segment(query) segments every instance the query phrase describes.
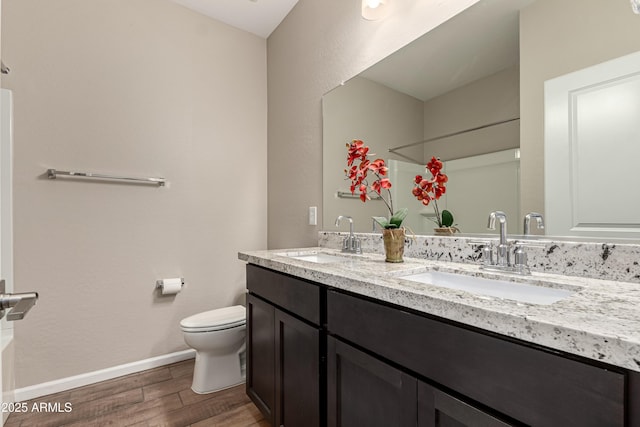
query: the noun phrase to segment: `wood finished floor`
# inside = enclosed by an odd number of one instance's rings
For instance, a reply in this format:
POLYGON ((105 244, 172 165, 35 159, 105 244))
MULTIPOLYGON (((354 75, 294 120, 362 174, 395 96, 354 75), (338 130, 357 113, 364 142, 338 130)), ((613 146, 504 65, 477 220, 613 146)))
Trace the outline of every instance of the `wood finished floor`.
POLYGON ((47 427, 70 426, 76 427, 107 426, 121 426, 150 427, 154 426, 185 427, 268 427, 269 425, 246 395, 244 384, 215 393, 203 395, 196 394, 190 389, 194 363, 192 359, 186 361, 43 397, 26 402, 30 409, 42 402, 50 404, 60 403, 60 407, 63 411, 67 402, 71 403, 72 410, 68 412, 52 413, 42 412, 12 413, 4 427, 47 427))

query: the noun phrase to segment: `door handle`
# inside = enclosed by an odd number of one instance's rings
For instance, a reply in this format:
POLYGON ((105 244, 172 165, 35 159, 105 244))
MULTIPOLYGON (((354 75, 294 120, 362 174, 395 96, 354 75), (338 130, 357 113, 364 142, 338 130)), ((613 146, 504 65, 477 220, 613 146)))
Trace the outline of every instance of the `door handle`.
POLYGON ((11 309, 7 314, 7 320, 10 321, 20 320, 24 318, 28 311, 36 304, 38 297, 38 293, 34 292, 9 294, 5 293, 6 286, 4 278, 0 282, 0 320, 4 315, 6 309, 11 309))

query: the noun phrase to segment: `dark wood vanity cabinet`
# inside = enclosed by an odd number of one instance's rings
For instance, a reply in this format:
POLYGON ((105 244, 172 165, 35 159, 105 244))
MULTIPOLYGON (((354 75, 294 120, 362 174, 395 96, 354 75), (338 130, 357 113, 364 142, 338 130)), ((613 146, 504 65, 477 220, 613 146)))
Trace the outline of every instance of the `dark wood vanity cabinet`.
MULTIPOLYGON (((504 426, 511 425, 596 427, 634 425, 625 423, 625 404, 626 376, 622 369, 618 372, 567 358, 555 353, 447 323, 395 307, 330 290, 327 296, 327 332, 348 345, 361 349, 390 366, 396 366, 414 376, 417 382, 418 426, 504 426)), ((340 374, 341 355, 329 355, 329 377, 340 374)), ((339 401, 340 388, 329 386, 329 402, 336 393, 339 401)), ((336 407, 343 407, 348 402, 337 402, 336 407)))
POLYGON ((247 296, 247 368, 246 389, 248 395, 273 426, 295 427, 300 426, 319 427, 324 424, 324 411, 321 412, 321 373, 324 374, 321 357, 324 347, 320 324, 320 289, 317 285, 248 264, 247 269, 247 284, 249 292, 247 296))
POLYGON ((312 426, 477 427, 532 426, 640 427, 640 374, 479 330, 368 298, 333 289, 260 267, 247 265, 248 294, 247 301, 247 392, 273 426, 302 427, 312 426))

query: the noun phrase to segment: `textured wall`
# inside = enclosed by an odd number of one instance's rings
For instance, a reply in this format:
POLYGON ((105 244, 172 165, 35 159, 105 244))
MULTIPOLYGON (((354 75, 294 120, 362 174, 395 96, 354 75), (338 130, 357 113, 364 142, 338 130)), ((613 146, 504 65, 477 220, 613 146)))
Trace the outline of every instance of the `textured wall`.
POLYGON ((322 206, 322 129, 321 96, 327 92, 476 2, 478 0, 395 0, 393 9, 388 17, 379 21, 365 21, 360 16, 360 0, 300 0, 284 21, 269 38, 267 44, 268 60, 269 124, 268 128, 269 246, 273 248, 312 246, 317 244, 318 230, 322 229, 322 222, 317 227, 307 225, 307 210, 309 206, 322 206))
MULTIPOLYGON (((356 191, 356 198, 340 198, 336 195, 338 191, 349 192, 351 181, 346 178, 343 172, 346 167, 346 143, 355 138, 362 139, 370 148, 370 154, 375 154, 377 158, 387 159, 392 158, 403 159, 387 152, 388 148, 409 141, 413 142, 422 140, 423 130, 423 102, 415 98, 364 78, 357 77, 323 97, 323 182, 324 188, 323 213, 325 228, 331 230, 338 215, 348 215, 353 217, 355 230, 363 232, 370 232, 372 228, 372 216, 389 217, 389 210, 382 200, 372 200, 366 203, 361 202, 356 191)), ((421 151, 414 148, 413 152, 417 159, 421 151)), ((348 225, 345 223, 340 226, 340 230, 348 230, 348 225)), ((399 181, 391 180, 394 186, 399 185, 399 181)), ((394 211, 402 207, 394 203, 394 211)), ((386 200, 388 200, 387 192, 383 191, 386 200)), ((370 184, 374 178, 369 178, 370 184)))
POLYGON ((3 0, 2 56, 13 72, 2 80, 4 86, 13 90, 15 103, 15 216, 15 282, 17 291, 38 290, 41 300, 24 320, 16 324, 17 387, 21 387, 186 349, 178 322, 190 314, 238 302, 244 290, 244 264, 237 260, 237 250, 266 247, 266 40, 197 14, 167 0, 3 0), (48 168, 167 177, 167 188, 113 183, 45 179, 42 174, 48 168), (177 297, 158 298, 154 290, 156 278, 184 276, 187 286, 177 297))

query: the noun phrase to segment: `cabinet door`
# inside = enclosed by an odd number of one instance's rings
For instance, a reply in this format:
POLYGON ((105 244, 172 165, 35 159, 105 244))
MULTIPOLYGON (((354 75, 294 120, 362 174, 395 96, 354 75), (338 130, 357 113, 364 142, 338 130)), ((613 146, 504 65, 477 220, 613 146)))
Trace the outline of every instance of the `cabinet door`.
POLYGON ((392 426, 396 427, 417 426, 417 380, 410 376, 332 337, 328 337, 328 427, 348 426, 387 427, 392 426))
POLYGON ((266 419, 273 425, 275 397, 275 367, 274 326, 275 310, 273 306, 249 293, 246 298, 247 314, 247 349, 246 390, 247 394, 260 410, 266 419))
POLYGON ((423 382, 418 382, 418 427, 507 427, 513 425, 504 422, 437 389, 423 382))
POLYGON ((318 427, 325 424, 321 422, 320 403, 320 331, 316 328, 281 311, 275 310, 275 338, 276 348, 275 357, 276 362, 275 371, 276 385, 275 426, 292 427, 318 427))
POLYGON ((330 290, 327 295, 327 324, 328 331, 440 385, 510 418, 531 426, 578 426, 582 427, 625 426, 625 374, 585 363, 495 336, 487 335, 406 311, 401 308, 384 305, 330 290))

